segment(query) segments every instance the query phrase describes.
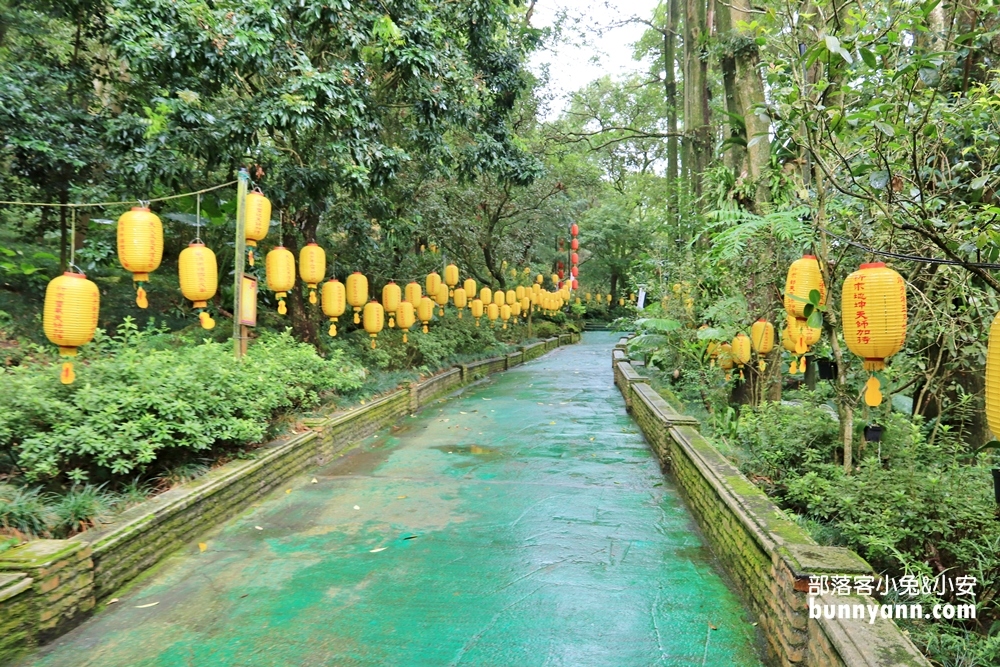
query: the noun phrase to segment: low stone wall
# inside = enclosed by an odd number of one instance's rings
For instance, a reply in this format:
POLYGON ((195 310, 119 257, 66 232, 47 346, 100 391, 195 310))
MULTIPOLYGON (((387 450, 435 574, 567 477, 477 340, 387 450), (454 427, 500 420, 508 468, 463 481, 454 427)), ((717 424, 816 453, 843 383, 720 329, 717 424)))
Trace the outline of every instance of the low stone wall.
POLYGON ((630 363, 623 361, 614 365, 614 382, 620 389, 625 398, 626 408, 628 411, 632 411, 632 393, 630 390, 631 384, 639 382, 646 382, 647 378, 639 374, 630 363))
POLYGON ((560 345, 560 341, 559 337, 552 337, 544 340, 545 350, 550 351, 554 349, 560 345))
MULTIPOLYGON (((343 450, 470 382, 540 356, 548 349, 547 342, 539 342, 508 355, 462 365, 390 393, 367 404, 332 414, 328 417, 302 421, 310 430, 266 444, 254 460, 228 463, 187 485, 181 485, 121 514, 113 524, 90 530, 67 540, 37 540, 0 554, 0 664, 5 664, 31 648, 48 641, 83 621, 97 603, 107 599, 169 554, 279 486, 284 481, 318 465, 326 463, 343 450)), ((561 339, 552 338, 555 348, 561 339)))
MULTIPOLYGON (((642 379, 624 380, 626 369, 615 369, 620 390, 629 397, 634 417, 665 469, 670 471, 713 550, 737 586, 765 638, 769 660, 775 664, 820 667, 930 666, 927 661, 891 621, 809 619, 808 607, 808 584, 810 576, 871 574, 871 567, 852 550, 818 545, 792 521, 757 487, 750 482, 699 433, 697 420, 680 414, 642 379)), ((821 604, 877 604, 870 598, 828 597, 816 600, 821 604)))

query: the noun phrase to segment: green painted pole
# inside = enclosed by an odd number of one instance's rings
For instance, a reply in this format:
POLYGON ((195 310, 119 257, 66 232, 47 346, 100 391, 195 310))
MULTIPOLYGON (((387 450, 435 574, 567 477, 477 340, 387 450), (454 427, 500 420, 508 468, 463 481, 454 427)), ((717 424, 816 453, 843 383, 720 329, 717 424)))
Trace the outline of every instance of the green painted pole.
POLYGON ((238 180, 235 248, 234 293, 233 320, 233 331, 234 353, 236 359, 242 358, 245 348, 244 342, 245 334, 245 328, 240 324, 242 305, 242 284, 244 275, 246 247, 245 242, 245 210, 246 198, 248 190, 249 176, 246 169, 240 169, 238 180))

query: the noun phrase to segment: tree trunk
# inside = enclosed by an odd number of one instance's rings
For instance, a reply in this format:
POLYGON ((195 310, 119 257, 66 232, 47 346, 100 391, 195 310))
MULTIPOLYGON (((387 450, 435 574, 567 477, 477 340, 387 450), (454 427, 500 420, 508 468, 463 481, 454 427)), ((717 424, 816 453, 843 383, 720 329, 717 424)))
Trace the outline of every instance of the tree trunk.
POLYGON ((734 54, 736 101, 744 120, 747 145, 747 159, 748 175, 755 185, 755 201, 759 213, 764 204, 771 200, 767 174, 770 162, 770 120, 761 115, 764 102, 763 84, 759 70, 759 58, 754 36, 745 32, 740 26, 751 22, 748 0, 733 0, 730 14, 734 35, 740 39, 733 41, 740 46, 734 54))
POLYGON ((711 146, 711 138, 709 126, 707 64, 703 43, 706 37, 706 0, 685 0, 684 41, 684 161, 684 169, 695 197, 700 197, 702 190, 702 176, 709 162, 711 146))
MULTIPOLYGON (((746 143, 746 137, 737 119, 743 116, 744 112, 738 103, 736 61, 732 53, 724 52, 720 59, 726 107, 729 116, 727 123, 729 130, 728 138, 733 140, 729 146, 727 164, 736 177, 740 177, 745 168, 744 162, 745 150, 741 144, 746 143)), ((719 37, 724 43, 732 32, 730 5, 721 0, 715 0, 715 10, 716 32, 719 37)))
POLYGON ((667 176, 670 189, 668 195, 670 199, 669 205, 670 215, 674 221, 679 219, 678 177, 679 173, 679 150, 677 134, 678 123, 677 104, 676 60, 676 42, 680 10, 679 5, 679 0, 669 0, 667 33, 664 37, 665 90, 667 105, 667 119, 669 136, 667 140, 667 176))

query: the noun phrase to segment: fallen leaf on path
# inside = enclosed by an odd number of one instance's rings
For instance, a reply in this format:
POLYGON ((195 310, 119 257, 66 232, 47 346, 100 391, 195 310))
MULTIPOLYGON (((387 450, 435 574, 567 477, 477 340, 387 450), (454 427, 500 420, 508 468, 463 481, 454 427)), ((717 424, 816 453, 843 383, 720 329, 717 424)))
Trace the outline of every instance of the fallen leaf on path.
POLYGON ((109 606, 110 604, 114 604, 119 602, 119 599, 117 598, 113 598, 108 602, 109 606))
POLYGON ((405 540, 409 540, 414 539, 418 537, 418 535, 412 535, 402 538, 405 540))
POLYGON ((596 438, 592 437, 591 436, 590 441, 594 441, 595 439, 596 438))
POLYGON ((556 425, 556 422, 554 421, 552 421, 548 424, 552 425, 556 425))
POLYGON ((404 499, 408 497, 405 495, 400 495, 396 498, 400 499, 404 499))
POLYGON ((159 601, 151 603, 142 605, 135 606, 135 608, 139 609, 152 607, 157 605, 160 603, 158 602, 159 601))
POLYGON ((259 526, 255 526, 255 529, 259 530, 263 530, 263 528, 259 526))
POLYGON ((460 414, 466 414, 468 413, 464 411, 460 411, 460 414))
POLYGON ((207 544, 202 542, 198 544, 200 551, 203 552, 207 549, 207 544))
POLYGON ((315 478, 312 478, 311 483, 313 484, 317 484, 318 482, 319 481, 315 478))
POLYGON ((356 510, 360 510, 360 507, 358 505, 354 505, 353 509, 356 510))
POLYGON ((248 594, 244 594, 240 596, 240 599, 247 597, 250 594, 246 593, 248 594))
POLYGON ((493 400, 489 398, 484 398, 486 397, 482 398, 482 400, 487 401, 493 400))
POLYGON ((370 550, 370 553, 377 553, 386 550, 386 547, 380 547, 378 548, 377 548, 370 550))
POLYGON ((290 494, 291 493, 291 489, 286 489, 286 494, 290 494))
POLYGON ((714 625, 710 623, 709 624, 709 628, 710 626, 711 630, 717 630, 718 628, 714 625))

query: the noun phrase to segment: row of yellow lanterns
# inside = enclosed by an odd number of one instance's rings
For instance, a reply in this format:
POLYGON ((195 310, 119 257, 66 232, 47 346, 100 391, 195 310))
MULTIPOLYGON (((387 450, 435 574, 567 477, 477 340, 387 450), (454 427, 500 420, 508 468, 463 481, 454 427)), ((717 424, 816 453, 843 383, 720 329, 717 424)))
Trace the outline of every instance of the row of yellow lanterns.
MULTIPOLYGON (((845 279, 842 290, 841 314, 845 342, 852 352, 863 359, 864 368, 871 374, 866 384, 865 401, 869 406, 878 406, 882 400, 879 380, 872 374, 885 368, 886 359, 897 353, 905 342, 907 313, 906 308, 905 282, 901 276, 881 262, 863 264, 845 279)), ((786 279, 784 305, 788 318, 781 337, 783 347, 793 355, 790 373, 804 372, 806 368, 805 354, 820 340, 821 328, 808 326, 808 316, 818 308, 825 308, 827 292, 816 256, 806 255, 791 264, 786 279), (820 298, 810 300, 815 291, 820 298)), ((750 337, 741 331, 729 342, 709 341, 708 355, 728 372, 736 366, 741 372, 755 351, 762 358, 774 348, 775 332, 772 324, 762 319, 751 325, 750 337)), ((997 368, 996 387, 1000 393, 1000 367, 997 368)), ((762 371, 766 366, 761 358, 759 367, 762 371)), ((1000 407, 997 420, 1000 427, 1000 407)), ((1000 355, 1000 345, 996 353, 1000 355)))

